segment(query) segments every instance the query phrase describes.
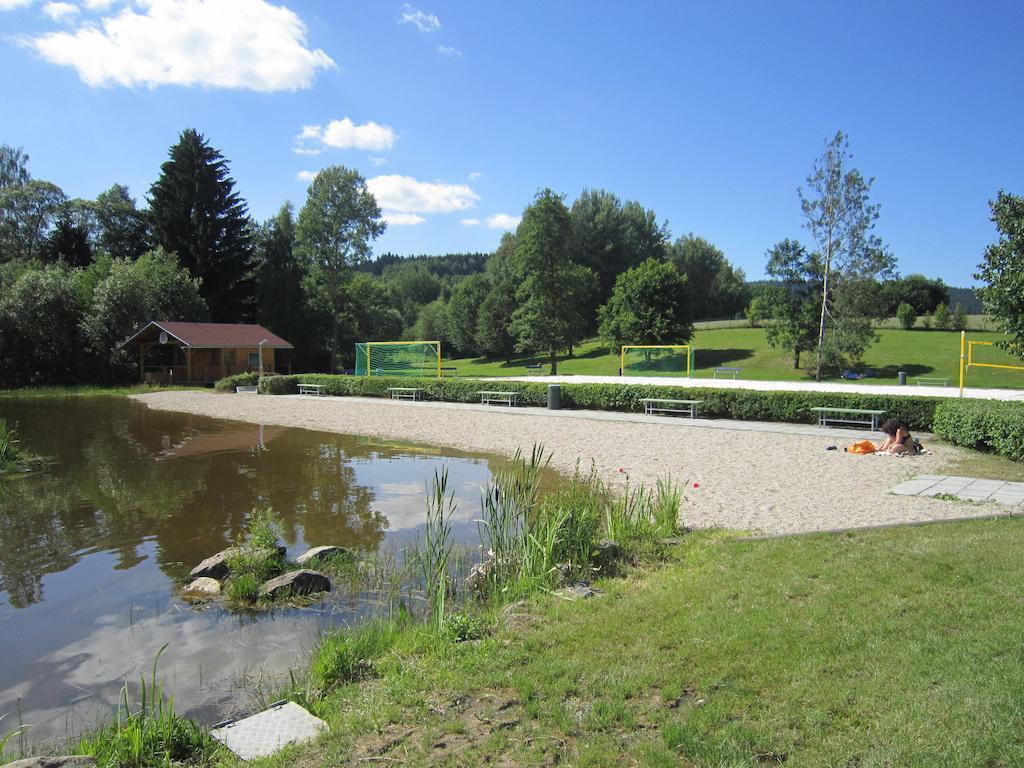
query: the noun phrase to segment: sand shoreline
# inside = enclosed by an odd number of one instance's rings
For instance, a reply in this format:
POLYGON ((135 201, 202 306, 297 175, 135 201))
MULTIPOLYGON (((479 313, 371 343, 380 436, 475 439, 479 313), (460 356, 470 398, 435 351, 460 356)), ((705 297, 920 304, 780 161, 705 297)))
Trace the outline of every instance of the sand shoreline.
POLYGON ((941 444, 934 445, 932 455, 910 458, 862 457, 824 449, 835 441, 830 437, 706 428, 667 418, 663 424, 573 418, 546 412, 528 414, 450 404, 398 402, 364 398, 301 398, 297 396, 243 396, 192 391, 165 391, 133 397, 149 407, 226 419, 431 444, 471 452, 513 455, 518 448, 528 452, 534 443, 542 443, 552 454, 552 466, 564 472, 593 465, 606 480, 651 483, 668 476, 688 484, 681 515, 684 524, 699 528, 720 527, 771 535, 983 516, 1010 511, 1008 507, 892 495, 888 489, 918 474, 934 474, 961 450, 941 444))

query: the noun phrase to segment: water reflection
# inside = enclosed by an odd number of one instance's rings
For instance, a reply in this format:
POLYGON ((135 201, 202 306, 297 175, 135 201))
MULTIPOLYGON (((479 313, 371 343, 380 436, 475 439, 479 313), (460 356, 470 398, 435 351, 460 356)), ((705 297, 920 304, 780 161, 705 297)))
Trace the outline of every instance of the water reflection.
MULTIPOLYGON (((326 626, 358 620, 368 607, 340 594, 304 610, 280 610, 256 620, 245 620, 216 609, 197 611, 173 599, 173 587, 197 561, 237 540, 253 506, 272 506, 284 523, 283 538, 294 556, 308 545, 331 543, 370 551, 387 540, 399 545, 416 536, 423 519, 425 481, 441 466, 448 466, 460 511, 456 529, 474 539, 480 489, 492 475, 489 459, 346 436, 241 424, 150 410, 124 399, 0 400, 0 417, 16 424, 28 450, 51 459, 46 471, 2 484, 0 504, 0 715, 20 706, 26 721, 36 723, 35 738, 61 735, 109 712, 125 675, 133 679, 148 667, 161 644, 172 643, 162 662, 162 671, 182 707, 210 718, 222 715, 235 687, 255 674, 276 674, 300 663, 313 638, 326 626)), ((0 732, 10 729, 11 717, 0 724, 0 732)))

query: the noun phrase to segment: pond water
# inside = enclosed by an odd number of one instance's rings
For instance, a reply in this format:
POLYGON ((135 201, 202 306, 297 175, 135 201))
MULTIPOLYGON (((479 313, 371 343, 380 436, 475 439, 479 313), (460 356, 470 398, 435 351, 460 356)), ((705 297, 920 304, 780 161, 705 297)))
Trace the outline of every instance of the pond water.
POLYGON ((403 547, 418 537, 424 520, 426 483, 444 466, 457 502, 456 536, 475 542, 481 488, 489 481, 499 459, 357 437, 233 422, 151 410, 125 398, 71 398, 63 399, 0 399, 0 417, 17 426, 24 448, 47 459, 45 471, 0 483, 0 698, 0 736, 21 722, 31 725, 30 740, 38 743, 79 733, 112 713, 125 678, 134 684, 148 672, 160 647, 168 643, 158 671, 179 710, 209 723, 251 707, 253 684, 304 667, 309 649, 323 630, 356 622, 371 609, 366 600, 338 592, 305 608, 281 608, 260 615, 238 616, 218 607, 194 608, 180 601, 173 592, 199 560, 236 542, 253 507, 271 506, 283 523, 283 539, 292 558, 312 545, 335 544, 366 551, 403 547))

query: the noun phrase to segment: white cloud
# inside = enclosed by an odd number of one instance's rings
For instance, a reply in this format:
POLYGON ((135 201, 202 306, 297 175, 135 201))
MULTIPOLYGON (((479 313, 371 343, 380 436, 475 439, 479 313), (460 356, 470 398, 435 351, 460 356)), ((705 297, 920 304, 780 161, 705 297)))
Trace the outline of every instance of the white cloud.
POLYGON ((76 16, 79 12, 78 6, 65 2, 47 2, 42 8, 43 13, 54 21, 58 21, 67 20, 76 16))
POLYGON ((296 176, 297 180, 305 182, 310 182, 317 176, 317 172, 306 170, 300 170, 296 176))
POLYGON ((371 156, 367 158, 369 162, 376 166, 380 166, 387 163, 387 158, 379 156, 371 156))
POLYGON ((385 212, 382 216, 383 220, 392 226, 416 226, 427 220, 424 217, 410 213, 403 213, 385 212))
POLYGON ((34 0, 0 0, 0 10, 12 10, 16 8, 30 5, 34 0))
POLYGON ((317 154, 327 147, 342 149, 354 148, 373 151, 389 150, 397 139, 397 134, 391 127, 371 121, 361 124, 355 124, 350 118, 346 117, 341 120, 332 120, 325 126, 317 124, 311 125, 304 125, 300 134, 296 137, 294 151, 299 154, 317 154))
POLYGON ((399 23, 404 24, 412 23, 423 33, 432 33, 440 30, 441 24, 437 16, 433 14, 429 14, 413 7, 408 3, 404 3, 402 10, 402 14, 399 23))
POLYGON ((516 228, 521 220, 521 216, 514 216, 503 213, 499 213, 491 216, 486 219, 486 226, 490 229, 512 230, 516 228))
POLYGON ((408 213, 447 213, 472 208, 479 197, 469 186, 465 185, 440 182, 423 182, 411 177, 398 175, 382 175, 367 180, 367 186, 383 210, 408 213))
POLYGON ((482 177, 484 173, 477 171, 473 171, 468 176, 470 180, 476 180, 482 177))
POLYGON ((476 227, 481 225, 482 223, 479 219, 471 218, 460 219, 460 224, 465 227, 476 227))
POLYGON ((84 6, 91 11, 104 11, 109 9, 115 2, 115 0, 84 0, 84 6))
MULTIPOLYGON (((287 7, 272 5, 264 0, 137 0, 138 12, 132 7, 94 23, 84 23, 72 32, 56 32, 20 39, 51 63, 73 67, 85 83, 92 86, 111 85, 156 87, 162 85, 199 86, 268 92, 309 88, 318 70, 336 67, 334 62, 324 51, 307 49, 305 23, 287 7)), ((89 6, 99 9, 106 5, 101 1, 89 6)))
POLYGON ((455 57, 462 57, 463 53, 459 49, 449 46, 441 45, 437 45, 437 51, 443 55, 455 57))

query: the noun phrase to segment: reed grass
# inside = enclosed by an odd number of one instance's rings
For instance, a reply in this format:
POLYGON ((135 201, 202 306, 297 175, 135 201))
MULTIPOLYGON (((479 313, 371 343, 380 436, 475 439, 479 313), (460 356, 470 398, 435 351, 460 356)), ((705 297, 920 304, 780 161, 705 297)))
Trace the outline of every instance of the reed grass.
POLYGON ((15 471, 23 460, 28 458, 20 447, 16 429, 8 424, 5 419, 0 419, 0 472, 6 472, 15 471))
POLYGON ((447 494, 448 476, 447 467, 435 473, 427 495, 426 520, 421 558, 425 591, 429 608, 429 621, 434 631, 438 632, 443 628, 446 598, 449 592, 449 561, 452 549, 452 532, 451 519, 455 511, 454 494, 447 494))
POLYGON ((210 733, 195 722, 175 714, 173 697, 165 697, 162 686, 157 677, 158 662, 167 647, 166 643, 158 652, 154 660, 149 685, 144 677, 140 677, 140 700, 136 709, 130 707, 127 681, 122 688, 120 701, 115 720, 105 727, 81 739, 73 751, 78 754, 92 755, 100 768, 149 768, 153 766, 171 766, 186 763, 193 765, 203 765, 211 763, 216 747, 210 733))

